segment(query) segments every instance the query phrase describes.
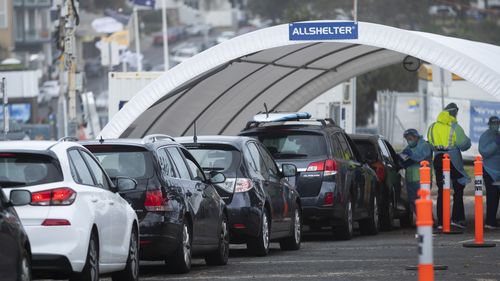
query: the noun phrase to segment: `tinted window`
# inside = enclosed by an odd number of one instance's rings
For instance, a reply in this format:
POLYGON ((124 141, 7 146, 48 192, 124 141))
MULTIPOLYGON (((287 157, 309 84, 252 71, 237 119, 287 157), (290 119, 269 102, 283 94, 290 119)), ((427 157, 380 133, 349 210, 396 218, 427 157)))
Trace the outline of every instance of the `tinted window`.
POLYGON ((70 160, 72 165, 74 165, 74 170, 76 171, 76 175, 73 175, 75 182, 86 185, 95 185, 94 181, 90 172, 85 162, 79 152, 75 149, 73 149, 68 152, 70 160))
POLYGON ((271 174, 275 176, 278 176, 278 170, 274 161, 265 148, 259 145, 262 158, 264 162, 267 167, 267 171, 271 174))
POLYGON ((326 156, 327 154, 327 149, 325 139, 323 135, 317 134, 299 133, 292 132, 284 134, 261 135, 257 137, 267 148, 274 158, 279 159, 302 158, 326 156))
POLYGON ((106 189, 109 189, 109 184, 107 180, 106 174, 104 172, 99 166, 99 165, 89 154, 85 152, 81 152, 83 156, 89 165, 90 168, 92 172, 93 173, 98 185, 106 189))
POLYGON ((346 160, 354 160, 353 157, 350 147, 344 135, 340 133, 336 135, 340 145, 341 151, 341 158, 345 159, 346 160))
POLYGON ((183 153, 189 168, 191 172, 192 178, 193 180, 204 181, 205 177, 203 172, 198 165, 196 160, 186 149, 182 148, 181 149, 182 153, 183 153))
POLYGON ((20 187, 34 185, 45 184, 55 182, 63 181, 63 176, 58 163, 54 158, 45 155, 30 153, 0 153, 0 186, 5 187, 20 187))
POLYGON ((128 146, 122 145, 95 145, 93 146, 86 146, 97 158, 102 166, 110 177, 113 178, 120 176, 129 177, 139 179, 151 178, 154 173, 154 169, 151 155, 149 151, 141 147, 128 146))
POLYGON ((387 161, 392 162, 392 161, 389 150, 388 150, 383 141, 379 139, 378 142, 380 148, 382 153, 383 158, 387 161))
POLYGON ((191 147, 187 146, 189 151, 197 161, 200 165, 203 170, 210 171, 218 171, 223 173, 227 176, 235 176, 235 175, 240 163, 240 152, 235 148, 231 146, 227 145, 222 146, 214 144, 215 145, 204 145, 201 147, 191 147))
POLYGON ((247 144, 250 154, 251 157, 254 163, 254 165, 253 166, 255 170, 261 173, 265 172, 266 171, 266 167, 264 162, 259 152, 258 148, 255 143, 252 142, 247 144))
POLYGON ((186 165, 184 160, 180 153, 176 147, 168 147, 167 150, 171 156, 175 165, 176 166, 180 176, 181 177, 179 178, 191 180, 191 176, 187 166, 186 165))
POLYGON ((367 140, 353 140, 356 145, 361 155, 363 155, 366 160, 370 159, 374 161, 378 160, 378 157, 377 148, 374 144, 367 140))
POLYGON ((161 172, 163 178, 166 179, 169 177, 176 177, 175 170, 175 169, 168 155, 167 151, 163 148, 157 151, 158 161, 160 166, 161 172))

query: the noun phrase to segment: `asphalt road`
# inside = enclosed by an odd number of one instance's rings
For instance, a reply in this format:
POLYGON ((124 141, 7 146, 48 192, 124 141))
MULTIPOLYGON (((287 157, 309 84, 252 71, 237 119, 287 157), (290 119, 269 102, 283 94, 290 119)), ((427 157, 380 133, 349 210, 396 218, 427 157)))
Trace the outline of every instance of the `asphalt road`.
MULTIPOLYGON (((163 263, 143 263, 141 267, 141 280, 157 281, 164 280, 259 280, 267 281, 280 280, 417 280, 417 272, 406 270, 406 266, 413 266, 418 263, 417 242, 415 238, 415 229, 398 229, 388 232, 383 232, 376 236, 361 236, 357 234, 351 241, 336 241, 331 238, 330 230, 326 228, 322 231, 313 233, 306 231, 302 248, 298 251, 285 252, 279 250, 278 243, 273 243, 270 254, 266 257, 256 257, 248 256, 243 246, 233 244, 230 254, 229 264, 221 267, 207 267, 202 259, 195 260, 191 272, 184 275, 174 275, 168 274, 163 263)), ((485 231, 485 239, 496 242, 497 248, 477 249, 463 248, 463 242, 473 240, 473 197, 466 197, 466 204, 468 223, 466 234, 454 235, 435 235, 434 240, 434 257, 435 265, 448 265, 448 270, 435 272, 435 280, 474 280, 481 281, 500 280, 500 230, 485 231)))

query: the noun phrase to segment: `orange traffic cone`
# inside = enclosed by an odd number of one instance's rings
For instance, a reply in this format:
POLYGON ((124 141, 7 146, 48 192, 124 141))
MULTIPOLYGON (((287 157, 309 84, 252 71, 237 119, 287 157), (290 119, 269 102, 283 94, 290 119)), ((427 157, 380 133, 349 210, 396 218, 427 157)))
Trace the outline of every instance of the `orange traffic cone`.
POLYGON ((443 162, 443 175, 444 179, 442 199, 442 223, 443 221, 442 230, 441 234, 460 234, 464 232, 455 230, 451 231, 451 224, 450 220, 451 216, 450 214, 451 206, 450 202, 451 192, 451 177, 450 173, 451 169, 451 165, 449 155, 447 153, 443 155, 442 164, 443 162))

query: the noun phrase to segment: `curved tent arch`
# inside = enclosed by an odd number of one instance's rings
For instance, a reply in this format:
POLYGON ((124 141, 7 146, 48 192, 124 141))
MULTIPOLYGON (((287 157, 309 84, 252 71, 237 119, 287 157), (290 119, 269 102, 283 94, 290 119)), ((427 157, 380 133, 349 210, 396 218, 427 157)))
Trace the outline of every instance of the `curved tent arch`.
POLYGON ((278 110, 295 110, 332 87, 350 78, 375 69, 401 61, 408 54, 453 72, 500 100, 500 47, 482 43, 427 33, 411 31, 370 23, 358 22, 358 40, 308 41, 290 41, 288 37, 288 24, 274 26, 239 36, 200 53, 165 73, 138 93, 114 116, 100 134, 106 138, 128 137, 132 136, 139 137, 152 132, 158 132, 182 135, 189 133, 195 120, 200 133, 236 133, 248 118, 261 108, 263 102, 278 110), (234 107, 235 102, 242 107, 234 107))

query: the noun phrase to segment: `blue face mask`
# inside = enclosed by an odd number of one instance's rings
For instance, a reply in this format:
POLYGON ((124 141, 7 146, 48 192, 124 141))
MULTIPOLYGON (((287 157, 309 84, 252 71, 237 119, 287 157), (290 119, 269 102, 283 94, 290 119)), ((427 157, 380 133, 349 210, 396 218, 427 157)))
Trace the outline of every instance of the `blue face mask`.
POLYGON ((408 140, 408 145, 411 147, 415 147, 417 145, 417 141, 413 140, 408 140))

